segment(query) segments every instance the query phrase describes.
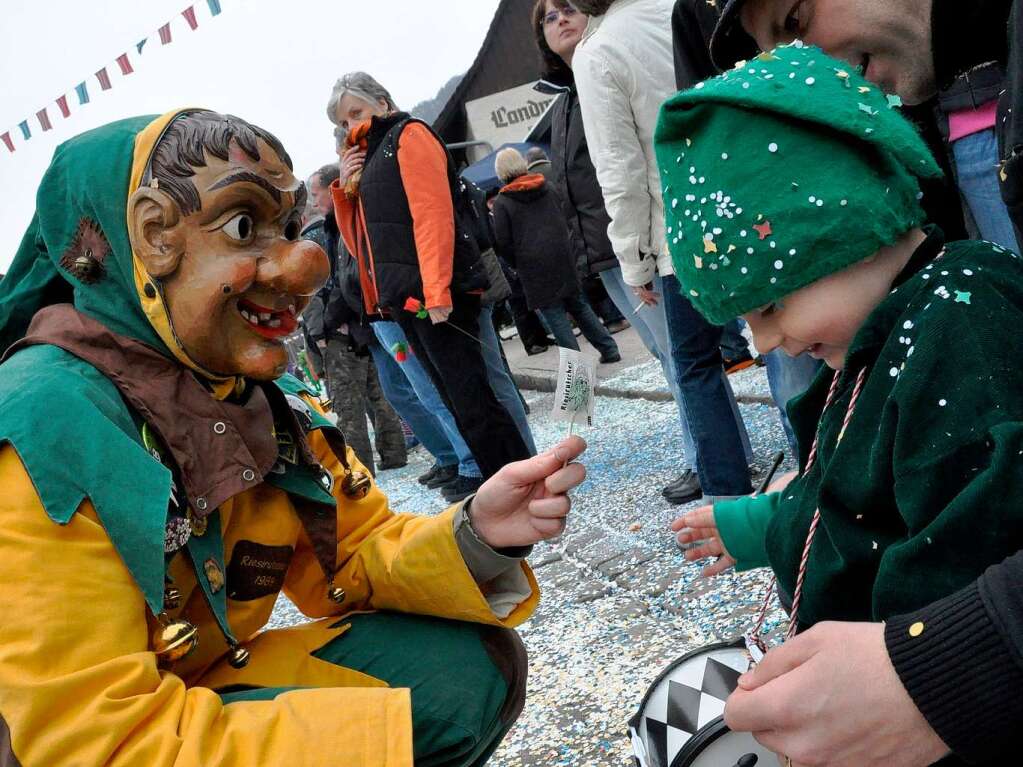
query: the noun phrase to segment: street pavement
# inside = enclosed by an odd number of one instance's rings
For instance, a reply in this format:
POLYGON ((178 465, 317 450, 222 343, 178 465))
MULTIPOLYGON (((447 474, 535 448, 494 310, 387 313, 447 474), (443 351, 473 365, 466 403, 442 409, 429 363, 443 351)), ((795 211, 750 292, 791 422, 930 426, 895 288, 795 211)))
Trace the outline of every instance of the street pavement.
MULTIPOLYGON (((631 764, 627 724, 648 685, 671 660, 705 644, 738 637, 752 626, 770 580, 765 571, 701 579, 700 565, 687 563, 678 551, 668 525, 680 512, 699 506, 673 507, 660 496, 661 488, 681 473, 677 407, 654 393, 665 390, 659 366, 637 343, 622 343, 624 362, 611 367, 603 389, 624 394, 597 397, 594 427, 575 430, 590 444, 582 459, 589 477, 575 493, 567 531, 559 539, 537 545, 530 559, 542 591, 539 609, 519 630, 531 657, 526 710, 489 763, 498 767, 545 765, 625 766, 631 764)), ((763 472, 775 451, 787 449, 776 409, 764 402, 768 391, 763 369, 755 368, 730 377, 743 405, 739 405, 753 444, 756 470, 763 472)), ((429 468, 430 458, 420 449, 412 453, 407 468, 383 472, 377 479, 397 511, 437 515, 445 506, 439 494, 415 483, 415 477, 429 468)), ((551 421, 552 394, 526 390, 531 426, 539 450, 547 449, 566 434, 566 423, 551 421)), ((528 359, 515 339, 505 342, 506 353, 516 375, 528 364, 537 376, 547 376, 558 367, 554 351, 528 359)), ((305 619, 282 596, 273 625, 289 625, 305 619)), ((781 609, 772 608, 765 628, 776 641, 785 627, 781 609)), ((626 342, 633 330, 615 336, 626 342)))

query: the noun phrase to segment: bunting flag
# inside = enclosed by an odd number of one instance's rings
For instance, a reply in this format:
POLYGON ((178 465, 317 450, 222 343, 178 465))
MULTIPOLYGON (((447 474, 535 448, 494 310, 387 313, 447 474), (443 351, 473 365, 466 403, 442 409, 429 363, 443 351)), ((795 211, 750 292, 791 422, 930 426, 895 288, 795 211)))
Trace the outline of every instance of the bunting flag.
MULTIPOLYGON (((128 53, 122 53, 114 59, 122 77, 136 72, 128 53)), ((180 13, 192 31, 197 30, 199 23, 196 10, 197 0, 180 13)), ((88 87, 88 80, 83 80, 74 87, 79 106, 89 104, 91 99, 88 87)), ((34 113, 43 133, 54 129, 48 111, 49 105, 34 113)), ((103 91, 112 89, 113 85, 108 69, 110 64, 93 73, 103 91)), ((172 43, 172 19, 158 28, 157 32, 162 46, 172 43)), ((71 115, 68 92, 56 97, 55 102, 63 118, 68 119, 71 115)), ((11 128, 0 133, 0 139, 7 148, 9 153, 15 152, 17 147, 13 135, 15 129, 11 128)), ((215 17, 222 13, 222 0, 206 0, 210 16, 215 17)), ((26 142, 33 137, 28 118, 16 124, 26 142)), ((135 44, 136 54, 141 56, 151 34, 140 39, 135 44)))

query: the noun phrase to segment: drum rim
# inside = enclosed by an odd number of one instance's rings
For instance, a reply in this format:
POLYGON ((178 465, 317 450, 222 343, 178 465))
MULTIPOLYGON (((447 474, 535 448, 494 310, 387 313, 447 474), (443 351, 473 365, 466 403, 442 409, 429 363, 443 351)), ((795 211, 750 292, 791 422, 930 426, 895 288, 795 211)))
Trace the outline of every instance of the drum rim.
POLYGON ((722 716, 718 716, 699 729, 686 743, 671 762, 670 767, 687 767, 691 758, 698 755, 700 750, 730 731, 722 716))
MULTIPOLYGON (((703 646, 696 648, 668 664, 662 671, 649 685, 634 716, 628 722, 629 727, 639 733, 641 724, 642 713, 645 709, 650 697, 661 682, 675 669, 680 665, 700 654, 712 651, 745 648, 745 641, 741 636, 733 640, 727 640, 703 646)), ((714 720, 694 734, 693 739, 701 731, 712 724, 714 720)))

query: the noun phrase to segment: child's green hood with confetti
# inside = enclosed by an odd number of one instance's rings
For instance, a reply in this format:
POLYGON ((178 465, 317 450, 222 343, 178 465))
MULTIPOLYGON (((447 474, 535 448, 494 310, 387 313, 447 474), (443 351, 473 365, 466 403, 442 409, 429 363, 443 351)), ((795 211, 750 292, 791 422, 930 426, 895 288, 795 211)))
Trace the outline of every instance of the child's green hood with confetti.
POLYGON ((894 109, 891 100, 848 65, 814 48, 797 43, 763 54, 722 75, 674 96, 663 105, 655 137, 655 148, 662 177, 668 242, 677 275, 692 304, 710 321, 721 324, 870 256, 922 222, 919 179, 941 176, 940 169, 914 127, 894 109))

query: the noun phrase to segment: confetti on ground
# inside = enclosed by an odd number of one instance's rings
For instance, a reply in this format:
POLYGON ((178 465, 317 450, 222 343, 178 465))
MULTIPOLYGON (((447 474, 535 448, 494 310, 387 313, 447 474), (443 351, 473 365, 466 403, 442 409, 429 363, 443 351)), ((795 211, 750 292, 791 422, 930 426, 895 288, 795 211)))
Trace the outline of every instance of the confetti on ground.
MULTIPOLYGON (((532 767, 552 765, 626 767, 632 763, 626 727, 648 685, 671 660, 701 645, 740 635, 753 625, 769 581, 767 571, 726 575, 710 580, 700 578, 701 563, 685 563, 667 526, 676 516, 699 505, 670 506, 659 491, 681 473, 677 407, 675 403, 597 396, 595 418, 599 426, 578 431, 590 443, 585 458, 589 479, 573 496, 573 509, 568 530, 560 540, 537 545, 530 559, 543 593, 537 613, 519 629, 531 659, 526 709, 489 763, 494 767, 532 767)), ((430 465, 422 450, 412 453, 408 467, 381 473, 380 484, 397 510, 433 515, 444 509, 439 495, 414 482, 430 465)), ((767 404, 740 405, 752 441, 757 471, 764 472, 773 453, 786 448, 776 409, 767 404)), ((550 419, 553 396, 526 392, 531 409, 530 422, 538 448, 544 449, 562 438, 565 426, 550 419)), ((623 389, 657 386, 660 365, 650 362, 627 369, 606 383, 623 389)), ((738 392, 767 393, 764 369, 752 368, 729 379, 738 392)), ((305 620, 283 596, 277 605, 272 626, 292 625, 305 620)), ((781 610, 773 609, 765 626, 770 642, 778 642, 785 627, 781 610)), ((792 469, 791 458, 780 471, 792 469)))

